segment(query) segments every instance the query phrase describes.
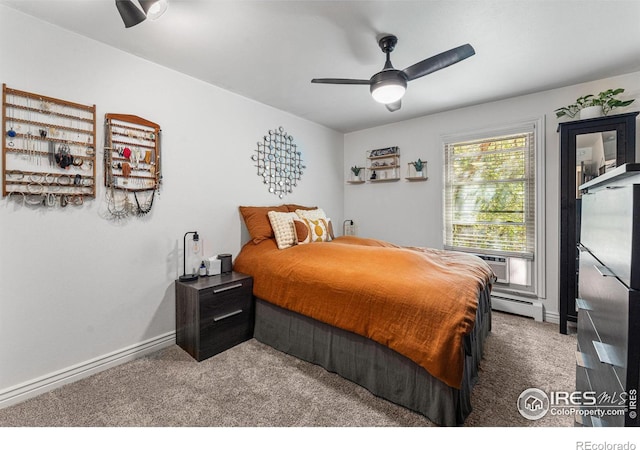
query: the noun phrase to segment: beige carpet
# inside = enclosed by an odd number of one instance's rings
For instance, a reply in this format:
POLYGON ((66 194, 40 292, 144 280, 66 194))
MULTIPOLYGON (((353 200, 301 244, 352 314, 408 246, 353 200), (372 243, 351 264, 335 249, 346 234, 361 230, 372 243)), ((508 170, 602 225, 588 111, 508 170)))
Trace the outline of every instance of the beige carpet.
MULTIPOLYGON (((190 426, 221 427, 306 426, 366 427, 391 426, 396 427, 431 426, 430 422, 420 415, 376 397, 366 390, 323 369, 272 349, 253 339, 198 364, 179 347, 173 346, 148 356, 108 370, 0 411, 0 426, 84 426, 93 427, 116 426, 152 426, 167 427, 190 426)), ((524 389, 534 386, 544 390, 574 390, 576 336, 559 335, 557 325, 537 323, 530 319, 494 312, 493 330, 487 341, 479 379, 472 396, 473 412, 466 422, 466 426, 573 426, 573 418, 548 416, 535 422, 524 419, 516 409, 517 398, 524 389)))

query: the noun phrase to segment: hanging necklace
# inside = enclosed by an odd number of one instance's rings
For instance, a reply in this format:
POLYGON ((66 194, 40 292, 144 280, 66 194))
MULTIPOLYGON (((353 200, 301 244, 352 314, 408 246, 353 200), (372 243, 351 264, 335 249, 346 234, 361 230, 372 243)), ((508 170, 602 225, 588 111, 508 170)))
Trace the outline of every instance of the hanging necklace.
MULTIPOLYGON (((11 147, 15 146, 12 139, 16 137, 17 133, 14 129, 14 124, 15 108, 12 108, 12 114, 10 117, 11 121, 10 122, 10 130, 7 131, 7 135, 10 139, 11 138, 9 143, 7 144, 11 147)), ((12 103, 14 103, 16 99, 12 99, 12 103)))
POLYGON ((125 200, 122 208, 118 209, 116 203, 115 189, 112 185, 111 189, 106 190, 107 200, 107 208, 110 214, 116 219, 121 219, 125 218, 128 214, 126 202, 126 192, 125 195, 125 200))
POLYGON ((134 192, 134 197, 136 202, 137 208, 137 215, 141 216, 145 215, 150 212, 153 205, 154 198, 155 194, 155 190, 153 190, 151 196, 149 200, 145 202, 144 206, 141 206, 136 192, 134 192))

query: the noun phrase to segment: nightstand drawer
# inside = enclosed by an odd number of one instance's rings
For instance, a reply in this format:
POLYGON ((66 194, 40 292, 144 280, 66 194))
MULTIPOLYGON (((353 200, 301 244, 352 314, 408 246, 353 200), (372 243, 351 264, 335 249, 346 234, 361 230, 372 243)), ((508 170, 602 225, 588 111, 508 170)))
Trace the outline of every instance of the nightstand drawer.
POLYGON ((240 312, 232 311, 226 316, 205 322, 201 322, 200 333, 200 337, 199 360, 205 359, 230 348, 253 337, 254 317, 254 312, 252 308, 240 312))
POLYGON ((200 293, 200 322, 207 322, 215 319, 220 320, 221 317, 239 310, 245 311, 251 307, 252 301, 252 280, 249 279, 241 281, 233 282, 207 289, 200 293))

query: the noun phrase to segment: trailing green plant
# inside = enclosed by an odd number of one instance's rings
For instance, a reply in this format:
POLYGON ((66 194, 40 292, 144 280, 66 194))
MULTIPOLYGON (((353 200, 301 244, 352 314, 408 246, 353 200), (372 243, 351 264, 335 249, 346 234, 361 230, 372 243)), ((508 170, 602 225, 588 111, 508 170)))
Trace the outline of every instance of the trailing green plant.
POLYGON ((422 171, 424 166, 424 162, 421 161, 421 159, 418 159, 417 161, 410 163, 413 164, 416 171, 416 172, 420 172, 422 171))
POLYGON ((359 174, 362 169, 361 167, 354 166, 350 168, 352 172, 355 176, 359 176, 359 174))
POLYGON ((565 116, 572 118, 578 114, 580 110, 588 106, 592 106, 590 103, 594 96, 590 94, 585 96, 577 98, 575 103, 555 110, 557 118, 565 116))
POLYGON ((635 101, 635 99, 628 100, 622 101, 614 97, 624 92, 624 88, 619 88, 617 89, 610 89, 599 93, 597 99, 594 103, 599 105, 602 107, 602 111, 605 116, 612 110, 616 108, 626 107, 635 101))
POLYGON ((624 92, 624 88, 618 88, 616 89, 610 89, 600 92, 597 96, 590 94, 577 98, 575 103, 555 110, 557 118, 565 116, 572 118, 576 116, 581 109, 593 106, 601 106, 603 115, 607 115, 611 111, 616 108, 628 106, 636 100, 634 99, 623 101, 616 98, 616 96, 624 92))

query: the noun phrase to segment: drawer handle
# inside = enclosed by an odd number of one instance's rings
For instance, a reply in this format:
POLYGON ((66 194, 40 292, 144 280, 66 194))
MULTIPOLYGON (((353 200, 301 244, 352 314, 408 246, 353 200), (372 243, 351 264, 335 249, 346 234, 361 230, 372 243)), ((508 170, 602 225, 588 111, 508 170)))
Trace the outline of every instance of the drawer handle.
POLYGON ((234 316, 242 313, 244 311, 241 309, 236 311, 235 311, 219 316, 213 318, 214 322, 215 322, 234 316))
POLYGON ((238 283, 238 284, 231 285, 223 287, 216 289, 214 289, 214 294, 215 294, 226 291, 242 287, 243 285, 242 283, 238 283))
POLYGON ((593 346, 595 349, 597 356, 601 363, 605 363, 614 366, 620 367, 624 367, 624 365, 619 359, 616 354, 614 346, 597 341, 592 341, 593 346))
POLYGON ((593 369, 594 367, 593 358, 589 357, 591 356, 580 351, 576 351, 575 353, 576 365, 579 367, 587 369, 593 369))
POLYGON ((585 362, 585 354, 579 351, 577 351, 575 352, 576 362, 577 366, 584 368, 588 368, 587 364, 585 362))
POLYGON ((593 310, 593 309, 588 301, 584 299, 580 298, 576 298, 575 301, 579 309, 584 310, 590 311, 593 310))
POLYGON ((615 277, 615 275, 610 269, 605 266, 602 266, 594 265, 594 267, 599 274, 604 277, 615 277))

